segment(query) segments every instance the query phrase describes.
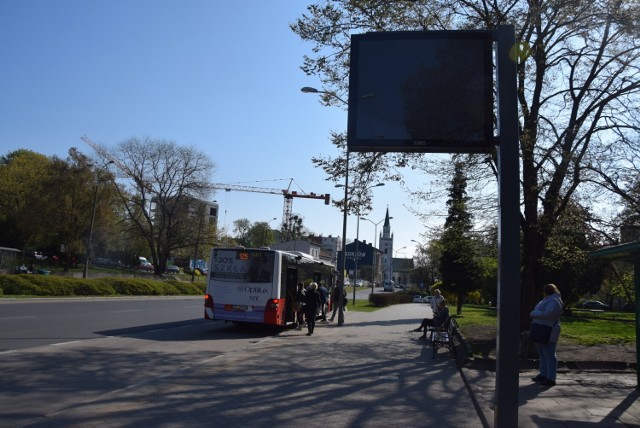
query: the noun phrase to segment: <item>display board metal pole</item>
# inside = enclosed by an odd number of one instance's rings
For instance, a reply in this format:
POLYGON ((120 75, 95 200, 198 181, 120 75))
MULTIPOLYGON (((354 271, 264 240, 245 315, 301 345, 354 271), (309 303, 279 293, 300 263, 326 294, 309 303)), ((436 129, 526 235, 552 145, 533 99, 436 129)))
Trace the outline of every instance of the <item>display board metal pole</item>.
POLYGON ((499 228, 498 241, 499 251, 498 274, 498 314, 496 360, 496 370, 494 424, 495 428, 510 428, 518 426, 519 381, 520 307, 520 200, 518 116, 517 97, 517 50, 514 26, 498 26, 494 33, 497 44, 497 55, 498 121, 499 143, 497 150, 498 159, 499 213, 499 228))

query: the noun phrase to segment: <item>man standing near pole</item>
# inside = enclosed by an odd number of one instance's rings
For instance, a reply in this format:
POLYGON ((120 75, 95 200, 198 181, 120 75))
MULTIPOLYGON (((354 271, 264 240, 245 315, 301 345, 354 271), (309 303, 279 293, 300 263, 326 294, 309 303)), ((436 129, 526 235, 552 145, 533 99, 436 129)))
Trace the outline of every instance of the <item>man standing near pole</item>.
POLYGON ((329 321, 333 322, 337 311, 338 312, 339 320, 343 315, 344 308, 346 301, 346 292, 344 289, 342 282, 338 279, 334 288, 332 295, 332 304, 333 308, 331 317, 329 321))
POLYGON ((327 305, 329 296, 329 292, 324 283, 321 283, 318 290, 320 294, 321 304, 321 320, 324 322, 328 321, 327 320, 327 305))

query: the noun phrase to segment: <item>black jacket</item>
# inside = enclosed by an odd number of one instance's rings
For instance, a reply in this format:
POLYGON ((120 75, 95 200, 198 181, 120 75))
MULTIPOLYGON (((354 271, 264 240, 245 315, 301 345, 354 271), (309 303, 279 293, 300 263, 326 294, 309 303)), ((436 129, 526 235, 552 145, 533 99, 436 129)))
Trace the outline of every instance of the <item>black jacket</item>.
POLYGON ((437 327, 442 327, 444 323, 449 316, 449 308, 445 307, 437 313, 435 317, 433 319, 433 325, 437 327))
POLYGON ((315 290, 311 291, 312 290, 307 290, 304 301, 305 303, 304 309, 306 313, 315 314, 317 310, 322 304, 319 292, 315 290))

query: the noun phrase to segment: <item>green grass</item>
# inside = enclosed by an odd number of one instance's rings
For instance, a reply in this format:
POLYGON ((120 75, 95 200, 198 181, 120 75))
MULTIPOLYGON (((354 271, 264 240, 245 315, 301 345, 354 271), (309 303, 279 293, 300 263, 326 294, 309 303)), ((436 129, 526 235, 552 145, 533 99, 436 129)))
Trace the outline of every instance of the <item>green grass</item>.
POLYGON ((450 312, 456 320, 459 326, 461 327, 473 325, 490 326, 495 327, 497 322, 497 311, 484 306, 464 305, 462 309, 462 314, 458 315, 455 314, 455 306, 450 306, 449 308, 450 312))
POLYGON ((0 275, 0 296, 13 297, 23 296, 40 297, 100 296, 160 295, 204 295, 204 283, 193 283, 185 281, 154 279, 154 276, 133 278, 121 277, 111 277, 87 279, 45 275, 0 275))
MULTIPOLYGON (((562 340, 586 346, 598 344, 634 344, 636 339, 635 314, 631 313, 612 312, 594 313, 578 311, 574 311, 572 316, 565 316, 561 317, 562 331, 562 340)), ((462 314, 454 316, 464 334, 465 327, 476 325, 496 328, 497 314, 496 310, 481 306, 465 305, 462 310, 462 314)))
POLYGON ((349 298, 349 303, 347 306, 347 311, 368 312, 372 312, 381 309, 380 307, 377 307, 369 303, 369 301, 364 299, 356 299, 355 305, 352 304, 353 300, 349 298))

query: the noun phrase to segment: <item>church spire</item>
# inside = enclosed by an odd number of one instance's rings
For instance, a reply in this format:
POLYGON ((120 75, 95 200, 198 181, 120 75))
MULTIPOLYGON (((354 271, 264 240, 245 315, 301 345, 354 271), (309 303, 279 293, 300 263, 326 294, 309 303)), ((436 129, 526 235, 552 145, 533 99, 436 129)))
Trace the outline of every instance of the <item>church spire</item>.
POLYGON ((387 208, 384 225, 383 226, 382 234, 382 238, 388 238, 386 239, 392 238, 391 232, 390 221, 391 217, 389 215, 389 211, 388 206, 387 208))

